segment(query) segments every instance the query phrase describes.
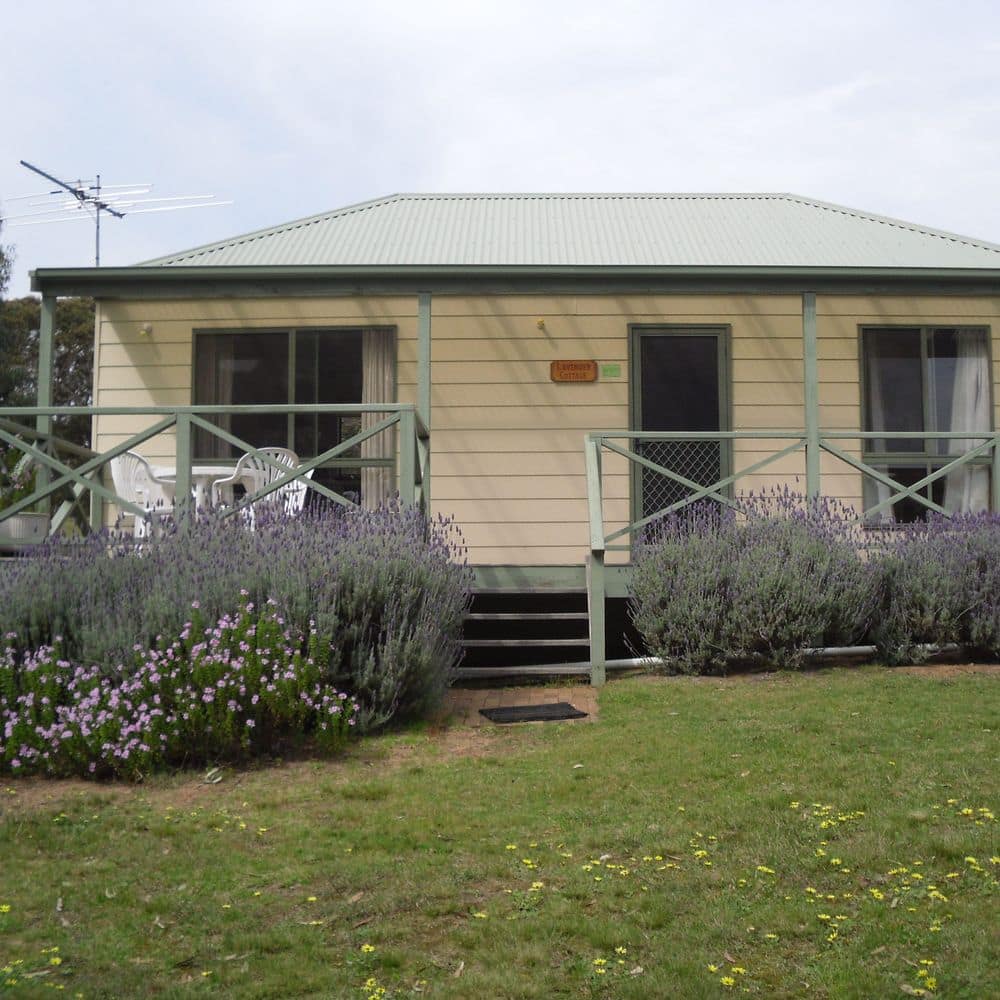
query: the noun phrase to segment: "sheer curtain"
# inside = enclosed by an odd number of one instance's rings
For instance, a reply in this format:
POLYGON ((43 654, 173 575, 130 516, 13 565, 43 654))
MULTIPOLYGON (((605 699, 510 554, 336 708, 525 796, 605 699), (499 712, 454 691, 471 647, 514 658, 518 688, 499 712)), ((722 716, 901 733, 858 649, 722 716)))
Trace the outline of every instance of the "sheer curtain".
MULTIPOLYGON (((196 342, 195 375, 195 389, 194 402, 221 405, 231 405, 233 401, 233 388, 236 363, 234 356, 234 337, 225 335, 200 336, 196 342)), ((200 428, 195 429, 195 455, 199 458, 219 458, 228 457, 230 450, 228 445, 219 438, 200 428)), ((222 414, 208 419, 224 431, 232 433, 232 415, 222 414)))
MULTIPOLYGON (((362 354, 363 360, 362 404, 395 402, 396 388, 396 343, 393 329, 376 329, 363 330, 362 354)), ((394 488, 393 467, 364 467, 361 472, 361 501, 365 508, 377 507, 391 496, 394 488)), ((396 451, 394 430, 388 430, 361 443, 361 458, 394 458, 396 451)), ((386 413, 363 413, 361 421, 362 430, 371 428, 387 415, 386 413)))
MULTIPOLYGON (((988 431, 990 426, 989 399, 989 369, 985 338, 979 331, 956 331, 957 353, 954 371, 950 426, 941 430, 960 431, 988 431)), ((986 510, 989 505, 989 471, 985 467, 966 464, 945 476, 944 508, 950 512, 976 512, 986 510)), ((947 454, 958 455, 983 442, 975 439, 956 439, 947 442, 947 454)))
MULTIPOLYGON (((982 330, 935 329, 921 334, 927 338, 923 359, 916 365, 916 347, 900 349, 901 339, 893 346, 890 339, 901 336, 893 332, 874 331, 865 342, 865 356, 869 431, 886 433, 886 437, 871 440, 866 447, 875 455, 887 451, 906 451, 912 442, 891 439, 892 431, 927 429, 945 432, 990 432, 988 341, 982 330), (905 352, 914 355, 908 365, 899 363, 905 352), (926 390, 929 404, 922 401, 926 390)), ((973 512, 989 509, 989 470, 982 466, 965 465, 945 476, 942 506, 949 512, 973 512)), ((971 438, 942 441, 929 440, 914 450, 911 474, 923 467, 928 469, 930 456, 958 456, 982 441, 971 438)), ((865 504, 867 508, 890 498, 891 489, 866 477, 865 504)), ((872 462, 875 467, 896 479, 901 471, 872 462)), ((877 521, 893 521, 895 516, 891 509, 878 512, 877 521)), ((914 338, 922 335, 916 330, 911 331, 914 338)))
MULTIPOLYGON (((869 425, 868 429, 874 432, 887 430, 885 394, 884 390, 885 372, 881 363, 882 359, 878 352, 872 349, 871 343, 866 355, 869 411, 868 415, 869 425)), ((868 477, 864 477, 866 490, 865 507, 870 507, 887 500, 892 495, 888 486, 868 477)), ((878 438, 862 443, 862 449, 878 453, 886 451, 886 438, 878 438)), ((881 509, 874 518, 879 522, 894 522, 892 507, 881 509)), ((891 475, 891 471, 885 466, 874 466, 881 472, 891 475)))

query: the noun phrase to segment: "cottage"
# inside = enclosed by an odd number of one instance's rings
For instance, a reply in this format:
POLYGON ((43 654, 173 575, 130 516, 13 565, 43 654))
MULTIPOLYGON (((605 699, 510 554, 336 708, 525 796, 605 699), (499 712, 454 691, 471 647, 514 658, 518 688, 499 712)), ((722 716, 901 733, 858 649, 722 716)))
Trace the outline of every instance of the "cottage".
MULTIPOLYGON (((1000 379, 1000 246, 789 194, 533 194, 400 195, 365 202, 125 268, 39 269, 32 287, 43 295, 43 358, 55 296, 84 294, 96 297, 94 449, 105 455, 130 443, 160 465, 175 465, 179 496, 196 483, 198 464, 232 464, 245 446, 285 446, 313 471, 312 490, 370 505, 394 492, 457 520, 484 592, 529 596, 505 609, 481 611, 480 628, 502 622, 505 632, 470 639, 471 648, 518 650, 529 630, 497 615, 540 614, 542 595, 590 590, 590 633, 570 637, 539 633, 528 658, 586 661, 599 682, 605 659, 605 599, 624 595, 630 538, 653 514, 706 496, 727 504, 739 492, 783 484, 840 498, 874 523, 911 520, 927 511, 1000 510, 997 383, 1000 379)), ((569 623, 587 613, 564 603, 547 609, 569 623)), ((114 516, 110 503, 94 519, 114 516)))

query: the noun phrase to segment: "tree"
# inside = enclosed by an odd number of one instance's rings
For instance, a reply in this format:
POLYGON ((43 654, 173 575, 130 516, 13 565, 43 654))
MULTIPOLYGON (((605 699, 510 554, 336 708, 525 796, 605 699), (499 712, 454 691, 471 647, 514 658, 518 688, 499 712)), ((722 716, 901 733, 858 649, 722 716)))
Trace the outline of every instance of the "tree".
MULTIPOLYGON (((0 321, 0 406, 7 399, 18 380, 18 374, 10 365, 13 348, 12 339, 4 324, 0 321)), ((13 262, 13 253, 11 249, 0 244, 0 311, 4 306, 4 300, 13 262)), ((0 216, 0 234, 2 234, 3 220, 0 216)))
MULTIPOLYGON (((29 296, 8 300, 4 298, 14 256, 13 248, 0 245, 0 406, 30 406, 35 404, 37 396, 40 298, 29 296)), ((95 304, 90 298, 67 298, 56 301, 53 353, 53 405, 89 405, 92 398, 93 355, 95 304)), ((58 435, 83 446, 89 446, 91 419, 83 416, 56 419, 55 430, 58 435)))
MULTIPOLYGON (((92 397, 93 355, 95 304, 91 298, 64 298, 56 303, 53 354, 53 406, 89 405, 92 397)), ((0 406, 34 405, 37 391, 40 300, 32 295, 0 303, 0 369, 5 373, 4 384, 0 382, 0 406)), ((58 435, 80 445, 89 446, 91 419, 87 416, 57 418, 55 430, 58 435)))

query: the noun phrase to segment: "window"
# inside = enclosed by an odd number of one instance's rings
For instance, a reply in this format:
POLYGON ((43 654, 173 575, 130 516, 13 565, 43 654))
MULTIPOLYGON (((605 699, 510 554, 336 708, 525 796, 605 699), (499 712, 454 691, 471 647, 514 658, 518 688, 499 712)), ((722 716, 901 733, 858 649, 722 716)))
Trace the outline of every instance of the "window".
MULTIPOLYGON (((929 432, 990 431, 991 421, 988 339, 985 328, 937 327, 864 328, 861 335, 864 395, 865 431, 887 432, 887 437, 866 440, 864 461, 904 485, 912 485, 980 442, 975 439, 891 438, 891 432, 929 432)), ((920 493, 950 512, 967 512, 987 509, 989 502, 989 477, 988 458, 967 464, 926 486, 920 493)), ((928 509, 917 501, 907 497, 875 515, 880 520, 911 521, 922 518, 928 509)), ((869 477, 865 477, 865 508, 888 499, 892 490, 869 477)))
MULTIPOLYGON (((392 402, 395 398, 395 336, 393 330, 377 329, 272 330, 197 332, 194 341, 194 401, 196 405, 360 403, 392 402)), ((291 448, 302 458, 313 457, 333 447, 381 419, 382 414, 232 414, 213 418, 219 427, 257 447, 280 446, 291 448)), ((316 471, 313 479, 342 494, 351 494, 374 506, 387 497, 393 486, 391 460, 395 453, 391 432, 385 432, 316 471), (385 460, 380 467, 359 469, 361 458, 385 460)), ((236 459, 240 449, 200 428, 194 436, 195 460, 236 459)))

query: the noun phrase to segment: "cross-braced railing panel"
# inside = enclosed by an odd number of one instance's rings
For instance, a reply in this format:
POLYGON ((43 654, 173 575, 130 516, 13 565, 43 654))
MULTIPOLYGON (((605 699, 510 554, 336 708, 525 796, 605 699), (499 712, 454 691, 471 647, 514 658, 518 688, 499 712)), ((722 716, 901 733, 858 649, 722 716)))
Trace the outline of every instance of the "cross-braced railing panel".
MULTIPOLYGON (((192 436, 195 429, 217 437, 240 450, 267 460, 252 443, 233 435, 212 420, 222 415, 276 413, 292 416, 299 414, 367 415, 369 426, 321 453, 301 460, 294 469, 281 468, 280 474, 254 492, 248 492, 228 514, 259 501, 300 480, 316 494, 341 505, 356 506, 355 502, 306 475, 319 467, 394 468, 398 458, 364 454, 361 445, 398 426, 399 432, 397 488, 402 502, 426 509, 429 503, 430 453, 429 433, 412 404, 330 405, 326 404, 177 407, 19 407, 0 410, 0 443, 25 455, 40 472, 37 489, 0 511, 0 523, 21 513, 49 507, 53 497, 68 487, 73 491, 69 506, 79 505, 87 494, 92 498, 89 526, 98 528, 102 518, 93 512, 101 501, 113 504, 121 511, 142 518, 150 513, 104 484, 102 472, 112 460, 173 429, 176 449, 176 496, 190 498, 192 491, 192 436), (137 422, 152 421, 148 426, 102 452, 83 449, 50 433, 27 427, 23 421, 67 414, 67 410, 77 417, 127 416, 137 422), (67 451, 77 464, 72 465, 56 456, 67 451)), ((50 533, 61 529, 66 503, 51 520, 50 533)), ((178 503, 178 516, 183 516, 194 503, 178 503)))
POLYGON ((988 488, 979 499, 992 512, 1000 512, 1000 435, 995 431, 920 432, 791 430, 786 429, 688 433, 601 431, 589 434, 584 444, 589 508, 590 554, 587 573, 590 622, 592 683, 603 683, 605 665, 604 604, 606 593, 606 551, 630 551, 632 544, 616 544, 619 539, 634 541, 642 530, 659 517, 705 499, 733 506, 731 495, 737 485, 798 450, 806 452, 805 492, 812 498, 822 493, 821 452, 852 469, 860 482, 871 481, 880 487, 878 500, 859 511, 858 522, 873 521, 901 501, 910 501, 916 509, 948 516, 949 510, 934 499, 935 487, 962 470, 973 470, 980 478, 988 476, 988 488), (633 508, 633 520, 623 527, 608 531, 604 517, 604 481, 601 458, 606 451, 626 459, 641 493, 633 508), (724 474, 725 448, 749 441, 775 448, 759 460, 728 475, 724 474), (877 450, 883 441, 938 441, 938 452, 892 453, 877 450), (838 445, 844 441, 858 444, 856 455, 838 445), (912 476, 914 466, 926 465, 926 474, 912 476), (907 468, 912 481, 904 482, 899 478, 907 468), (706 441, 716 444, 718 451, 703 446, 706 441), (790 442, 782 448, 780 438, 790 442))

